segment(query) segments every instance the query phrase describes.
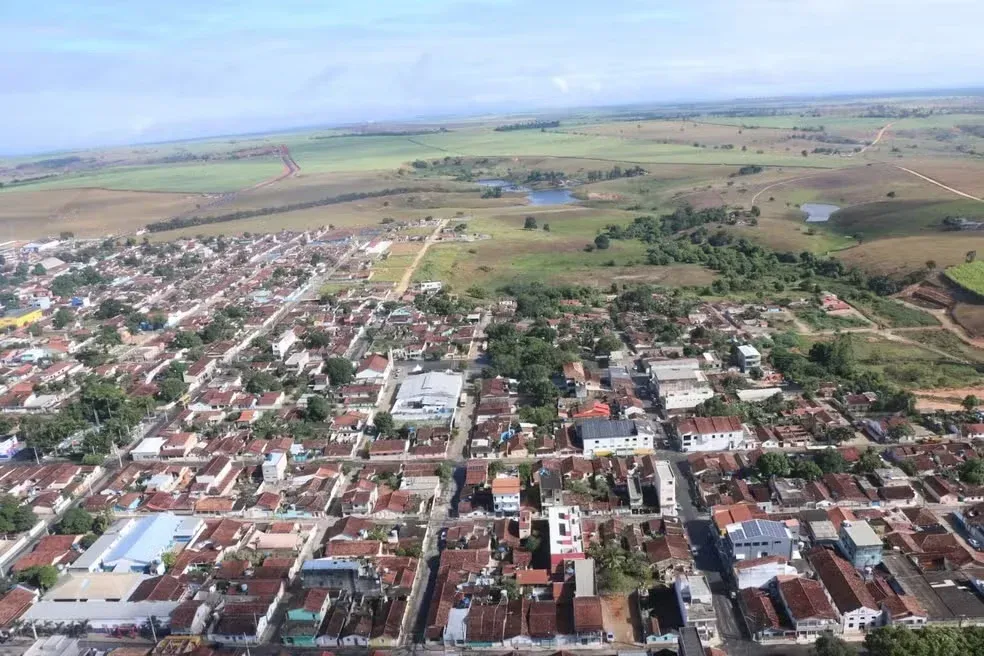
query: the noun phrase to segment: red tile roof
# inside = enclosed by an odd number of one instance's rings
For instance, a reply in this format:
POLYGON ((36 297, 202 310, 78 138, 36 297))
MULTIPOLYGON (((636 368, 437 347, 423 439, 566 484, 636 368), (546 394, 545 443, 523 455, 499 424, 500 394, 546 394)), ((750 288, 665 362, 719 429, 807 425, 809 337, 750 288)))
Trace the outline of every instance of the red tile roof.
POLYGON ((791 578, 778 583, 778 588, 794 621, 809 619, 839 620, 837 613, 826 596, 823 586, 820 582, 809 579, 799 578, 791 578))
POLYGON ((603 618, 602 603, 600 597, 593 596, 575 597, 573 603, 574 628, 579 633, 598 631, 604 630, 603 618))

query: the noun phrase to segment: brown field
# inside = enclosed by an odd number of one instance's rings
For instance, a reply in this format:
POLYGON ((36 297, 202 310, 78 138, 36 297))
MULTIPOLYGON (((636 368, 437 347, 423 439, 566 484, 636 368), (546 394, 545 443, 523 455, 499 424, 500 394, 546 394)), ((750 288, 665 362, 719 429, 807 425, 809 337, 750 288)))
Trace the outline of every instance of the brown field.
POLYGON ((77 236, 92 237, 139 230, 147 222, 193 210, 196 204, 203 202, 203 197, 197 194, 119 191, 99 189, 67 189, 32 192, 28 191, 4 194, 0 206, 0 239, 27 239, 55 234, 63 230, 72 230, 77 236))
MULTIPOLYGON (((975 196, 984 197, 984 161, 967 157, 959 159, 953 158, 927 158, 915 159, 905 158, 891 162, 918 172, 934 179, 946 185, 975 196)), ((948 198, 960 198, 941 189, 944 194, 949 194, 948 198)), ((909 174, 904 175, 917 179, 909 174)))
POLYGON ((893 274, 902 273, 923 267, 928 259, 933 259, 941 269, 964 261, 967 251, 976 249, 984 252, 984 236, 969 236, 975 233, 941 233, 932 235, 904 237, 874 240, 839 252, 838 256, 846 262, 881 274, 893 274))
POLYGON ((984 336, 984 305, 967 303, 962 302, 955 305, 951 310, 951 315, 956 322, 961 326, 973 337, 979 337, 984 336))

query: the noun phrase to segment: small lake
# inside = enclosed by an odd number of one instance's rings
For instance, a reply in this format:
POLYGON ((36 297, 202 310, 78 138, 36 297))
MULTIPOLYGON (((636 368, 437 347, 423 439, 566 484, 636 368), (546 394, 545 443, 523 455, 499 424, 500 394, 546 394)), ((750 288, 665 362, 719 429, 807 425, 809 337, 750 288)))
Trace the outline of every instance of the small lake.
POLYGON ((504 192, 517 193, 525 193, 530 205, 559 205, 572 203, 576 200, 572 194, 571 190, 566 188, 556 189, 535 190, 525 186, 517 185, 507 180, 495 179, 482 179, 476 181, 480 186, 501 188, 504 192))
POLYGON ((800 206, 800 210, 807 214, 806 222, 810 223, 817 222, 827 222, 833 213, 839 210, 839 206, 829 204, 813 203, 805 203, 800 206))

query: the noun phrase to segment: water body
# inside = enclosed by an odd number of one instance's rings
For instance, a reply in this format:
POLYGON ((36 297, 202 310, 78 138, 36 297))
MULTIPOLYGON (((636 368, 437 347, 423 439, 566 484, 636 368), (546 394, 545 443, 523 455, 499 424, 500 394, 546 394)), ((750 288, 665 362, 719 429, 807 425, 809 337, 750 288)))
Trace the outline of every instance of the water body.
POLYGON ((827 222, 833 213, 839 210, 839 206, 829 204, 813 203, 805 203, 800 206, 800 210, 807 214, 806 222, 810 223, 815 222, 827 222))
POLYGON ((556 189, 535 190, 525 186, 515 184, 507 180, 495 179, 483 179, 475 181, 481 186, 501 188, 504 192, 515 193, 524 193, 532 206, 572 204, 576 200, 568 188, 556 189))

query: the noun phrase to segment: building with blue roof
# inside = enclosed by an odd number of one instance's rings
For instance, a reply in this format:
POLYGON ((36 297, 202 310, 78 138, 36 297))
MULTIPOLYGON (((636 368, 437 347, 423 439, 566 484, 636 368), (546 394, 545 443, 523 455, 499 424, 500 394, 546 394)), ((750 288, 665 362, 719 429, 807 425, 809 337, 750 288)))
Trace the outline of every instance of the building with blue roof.
POLYGON ((138 519, 126 519, 116 522, 104 535, 99 537, 69 568, 74 571, 133 573, 163 573, 162 555, 180 545, 186 545, 195 539, 205 527, 204 520, 192 517, 179 517, 167 512, 138 519))

